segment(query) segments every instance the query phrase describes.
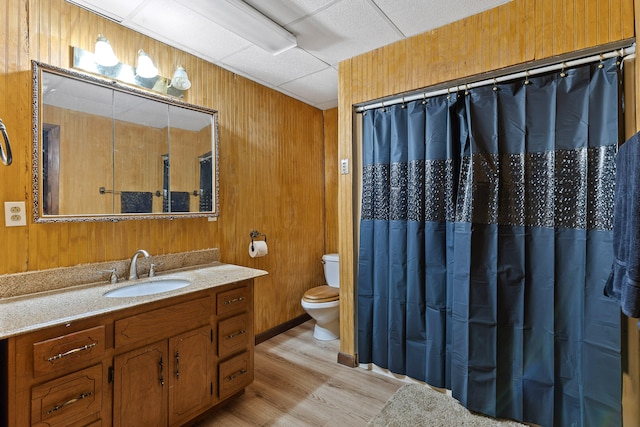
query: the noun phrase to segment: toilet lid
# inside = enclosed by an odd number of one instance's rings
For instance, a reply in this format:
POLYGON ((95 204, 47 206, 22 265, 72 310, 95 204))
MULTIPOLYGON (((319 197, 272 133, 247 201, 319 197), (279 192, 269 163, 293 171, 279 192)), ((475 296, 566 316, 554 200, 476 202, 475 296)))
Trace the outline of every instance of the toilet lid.
POLYGON ((315 287, 306 291, 302 299, 308 302, 315 303, 335 301, 339 299, 339 288, 332 287, 327 285, 315 287))

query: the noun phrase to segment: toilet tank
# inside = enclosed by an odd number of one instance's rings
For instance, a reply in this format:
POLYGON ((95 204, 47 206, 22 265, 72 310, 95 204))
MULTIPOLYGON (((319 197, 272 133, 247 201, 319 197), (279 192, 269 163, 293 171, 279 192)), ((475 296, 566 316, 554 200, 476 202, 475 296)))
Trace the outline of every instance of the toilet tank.
POLYGON ((322 259, 324 267, 324 271, 325 279, 328 285, 334 287, 339 288, 339 257, 337 253, 323 255, 322 259))

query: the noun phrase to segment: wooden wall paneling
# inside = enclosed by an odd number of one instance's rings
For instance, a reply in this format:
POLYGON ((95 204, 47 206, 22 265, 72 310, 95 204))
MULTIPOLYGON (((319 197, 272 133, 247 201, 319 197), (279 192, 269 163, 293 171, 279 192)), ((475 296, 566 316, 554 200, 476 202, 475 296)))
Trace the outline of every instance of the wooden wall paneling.
MULTIPOLYGON (((325 218, 324 222, 325 226, 325 253, 338 253, 338 185, 339 169, 338 146, 338 107, 323 111, 323 119, 324 159, 324 178, 325 218)), ((351 163, 348 168, 352 169, 354 167, 351 163)))
POLYGON ((620 0, 621 5, 620 10, 621 23, 619 28, 620 32, 616 37, 621 39, 624 38, 629 37, 629 33, 635 36, 635 24, 637 21, 635 13, 634 7, 636 3, 632 1, 620 0))
POLYGON ((560 1, 556 1, 551 5, 553 13, 552 11, 553 22, 563 22, 564 24, 557 27, 558 28, 553 28, 553 51, 558 52, 567 51, 570 45, 569 44, 567 38, 569 34, 568 29, 569 23, 574 21, 575 17, 567 10, 567 6, 572 4, 572 2, 560 1))
POLYGON ((427 45, 425 41, 426 36, 423 34, 415 36, 415 42, 418 47, 419 48, 412 52, 407 45, 407 55, 412 64, 408 70, 410 77, 407 77, 409 88, 421 87, 421 75, 420 70, 426 66, 426 52, 427 45))
POLYGON ((599 0, 598 2, 597 17, 597 44, 603 44, 611 40, 614 32, 613 27, 615 25, 619 25, 618 19, 612 19, 611 6, 619 2, 615 0, 599 0))
POLYGON ((486 61, 484 64, 485 69, 497 69, 501 68, 500 34, 506 29, 501 26, 499 10, 504 9, 505 8, 495 8, 488 10, 484 15, 485 28, 490 28, 490 31, 484 31, 483 33, 486 38, 485 40, 486 44, 485 45, 487 50, 486 61))
MULTIPOLYGON (((29 131, 20 125, 20 117, 30 110, 30 103, 26 102, 30 86, 21 76, 28 61, 28 40, 23 36, 28 24, 28 14, 26 8, 18 0, 5 0, 0 5, 1 17, 0 34, 0 71, 4 75, 0 82, 0 117, 7 128, 12 144, 13 164, 8 167, 0 164, 0 194, 4 201, 21 201, 27 196, 27 186, 30 182, 22 166, 25 159, 30 158, 30 146, 22 145, 22 141, 30 140, 29 131)), ((2 219, 3 231, 0 235, 0 249, 3 255, 3 261, 0 265, 0 271, 8 268, 23 269, 27 266, 28 232, 27 227, 18 227, 6 228, 2 219)), ((0 208, 4 216, 4 204, 0 208)), ((27 206, 27 213, 32 211, 27 206)))
POLYGON ((464 55, 459 54, 466 49, 466 45, 462 45, 461 42, 464 32, 464 26, 462 21, 457 21, 451 26, 451 30, 449 34, 449 49, 456 54, 451 56, 448 61, 448 69, 450 78, 454 79, 459 76, 460 69, 464 62, 464 55))
POLYGON ((585 27, 586 31, 586 44, 590 46, 597 45, 598 41, 598 35, 599 31, 598 22, 599 4, 601 0, 593 0, 586 3, 586 13, 585 17, 586 23, 585 27))
MULTIPOLYGON (((340 352, 355 357, 356 352, 355 345, 356 332, 354 319, 355 313, 353 300, 355 295, 354 278, 354 260, 352 211, 353 207, 351 197, 354 181, 353 167, 350 174, 338 176, 338 225, 339 235, 338 246, 340 257, 340 282, 341 292, 340 315, 340 352)), ((354 59, 349 59, 339 63, 338 97, 339 101, 338 114, 338 135, 339 139, 338 154, 339 159, 348 159, 352 166, 354 162, 352 151, 352 105, 363 100, 359 97, 364 90, 365 77, 361 68, 364 64, 354 59), (354 77, 359 80, 355 85, 353 81, 354 77)), ((361 58, 370 58, 364 54, 361 58)))
MULTIPOLYGON (((477 33, 477 28, 481 25, 480 21, 481 17, 480 15, 474 15, 465 20, 465 42, 464 47, 465 51, 477 52, 481 47, 482 40, 478 40, 477 33)), ((465 57, 464 64, 459 71, 461 73, 468 69, 470 74, 477 74, 481 68, 479 55, 461 55, 465 57)))

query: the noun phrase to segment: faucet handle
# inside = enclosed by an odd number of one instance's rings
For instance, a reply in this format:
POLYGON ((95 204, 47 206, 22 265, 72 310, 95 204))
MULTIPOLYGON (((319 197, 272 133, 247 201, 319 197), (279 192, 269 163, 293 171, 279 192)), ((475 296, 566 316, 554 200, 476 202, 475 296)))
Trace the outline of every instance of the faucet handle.
POLYGON ((110 277, 109 279, 111 284, 115 284, 118 283, 118 278, 116 269, 110 269, 106 270, 101 270, 98 272, 103 273, 110 273, 110 277))
POLYGON ((150 263, 149 273, 149 277, 154 277, 156 272, 156 267, 163 264, 164 263, 150 263))

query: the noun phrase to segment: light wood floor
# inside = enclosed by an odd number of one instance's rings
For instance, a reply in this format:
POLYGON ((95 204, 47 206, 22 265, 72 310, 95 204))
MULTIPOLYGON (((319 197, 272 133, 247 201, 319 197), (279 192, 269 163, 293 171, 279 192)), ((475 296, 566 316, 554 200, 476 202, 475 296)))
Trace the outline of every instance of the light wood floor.
POLYGON ((247 388, 245 393, 229 404, 213 413, 208 418, 197 423, 197 427, 232 426, 364 426, 375 416, 397 389, 405 383, 394 378, 360 368, 350 368, 337 363, 339 341, 317 341, 312 338, 313 321, 309 321, 258 345, 255 350, 255 382, 247 388))

